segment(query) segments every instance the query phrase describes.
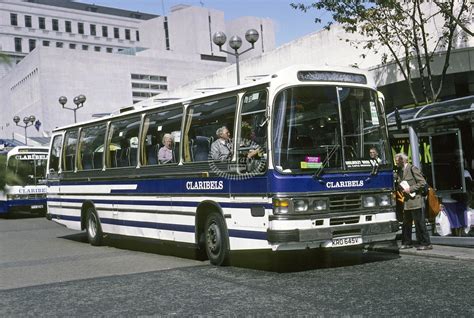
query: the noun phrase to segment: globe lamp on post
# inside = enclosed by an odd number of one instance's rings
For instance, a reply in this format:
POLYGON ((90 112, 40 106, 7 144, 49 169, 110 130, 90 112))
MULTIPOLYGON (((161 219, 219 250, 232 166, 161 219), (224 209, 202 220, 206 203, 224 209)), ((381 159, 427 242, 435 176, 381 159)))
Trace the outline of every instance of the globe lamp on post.
POLYGON ((227 39, 225 33, 220 31, 213 34, 213 41, 219 48, 220 52, 224 52, 236 57, 237 86, 241 84, 240 83, 239 56, 255 48, 254 44, 258 41, 259 37, 259 33, 254 29, 250 29, 246 32, 245 37, 246 41, 250 43, 251 47, 246 50, 242 52, 238 52, 238 51, 242 45, 242 39, 238 36, 232 36, 229 41, 229 45, 235 52, 230 52, 221 48, 225 43, 227 39))

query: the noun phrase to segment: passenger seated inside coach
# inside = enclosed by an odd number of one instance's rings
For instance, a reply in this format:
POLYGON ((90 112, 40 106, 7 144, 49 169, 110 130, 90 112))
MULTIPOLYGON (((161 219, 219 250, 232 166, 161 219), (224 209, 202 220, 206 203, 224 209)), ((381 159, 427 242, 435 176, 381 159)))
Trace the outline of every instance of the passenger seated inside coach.
POLYGON ((158 162, 162 164, 169 163, 174 163, 175 159, 173 149, 173 138, 171 134, 167 133, 165 133, 162 139, 163 147, 160 148, 158 152, 158 162))
POLYGON ((226 126, 221 126, 223 127, 218 128, 216 132, 217 140, 212 143, 211 148, 210 155, 211 159, 216 160, 230 160, 232 157, 232 142, 230 138, 231 135, 230 132, 226 126))

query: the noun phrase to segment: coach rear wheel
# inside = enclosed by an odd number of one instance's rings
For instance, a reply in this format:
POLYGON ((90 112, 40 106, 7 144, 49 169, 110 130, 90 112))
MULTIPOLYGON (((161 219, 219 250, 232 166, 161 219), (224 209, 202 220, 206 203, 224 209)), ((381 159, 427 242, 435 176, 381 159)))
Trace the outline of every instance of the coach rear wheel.
POLYGON ((86 229, 89 243, 94 246, 99 246, 102 242, 103 234, 101 229, 100 220, 98 217, 97 213, 93 207, 89 207, 87 210, 86 229))
POLYGON ((223 218, 220 214, 216 213, 212 213, 206 218, 205 231, 205 238, 206 252, 211 264, 216 265, 225 265, 228 263, 229 253, 229 249, 227 232, 223 218))

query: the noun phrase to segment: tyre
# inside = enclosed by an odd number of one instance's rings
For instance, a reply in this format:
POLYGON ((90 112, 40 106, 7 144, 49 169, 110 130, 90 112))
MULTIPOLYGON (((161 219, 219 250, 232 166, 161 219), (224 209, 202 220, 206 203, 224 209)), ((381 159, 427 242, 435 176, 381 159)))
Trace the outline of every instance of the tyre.
POLYGON ((205 227, 205 241, 206 253, 211 264, 220 266, 221 265, 227 265, 229 257, 229 249, 228 236, 226 226, 223 217, 219 214, 214 212, 209 214, 206 220, 205 227))
POLYGON ((93 207, 88 207, 90 208, 87 208, 86 230, 88 238, 89 243, 94 246, 98 246, 102 245, 103 233, 101 229, 100 220, 97 214, 97 213, 93 207))

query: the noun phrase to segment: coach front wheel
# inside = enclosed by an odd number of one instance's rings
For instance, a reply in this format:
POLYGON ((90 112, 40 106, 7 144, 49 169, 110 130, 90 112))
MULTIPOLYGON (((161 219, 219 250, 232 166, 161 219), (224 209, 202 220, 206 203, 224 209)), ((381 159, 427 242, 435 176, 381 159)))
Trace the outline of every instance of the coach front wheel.
POLYGON ((102 244, 103 233, 101 229, 100 220, 98 217, 97 213, 93 207, 89 207, 87 210, 86 229, 89 243, 94 246, 98 246, 102 244))
POLYGON ((228 263, 229 255, 229 248, 228 237, 226 228, 223 217, 219 214, 214 212, 208 215, 205 226, 205 240, 206 252, 211 264, 216 265, 225 265, 228 263))

